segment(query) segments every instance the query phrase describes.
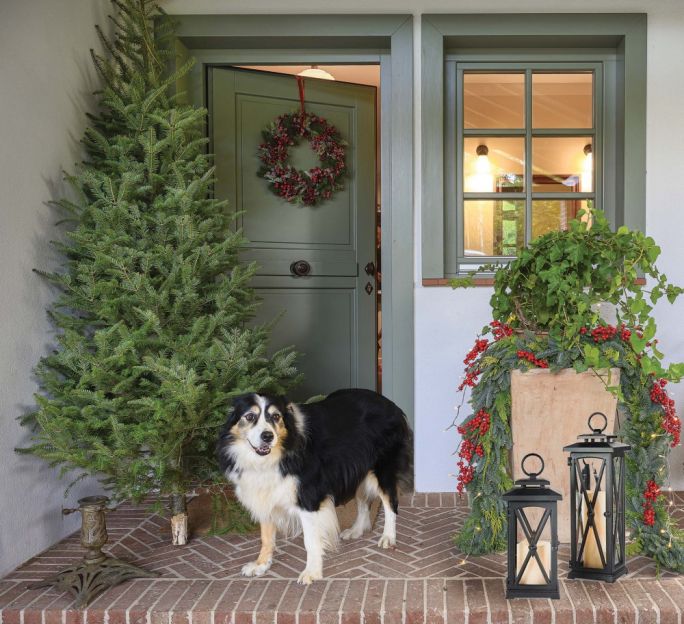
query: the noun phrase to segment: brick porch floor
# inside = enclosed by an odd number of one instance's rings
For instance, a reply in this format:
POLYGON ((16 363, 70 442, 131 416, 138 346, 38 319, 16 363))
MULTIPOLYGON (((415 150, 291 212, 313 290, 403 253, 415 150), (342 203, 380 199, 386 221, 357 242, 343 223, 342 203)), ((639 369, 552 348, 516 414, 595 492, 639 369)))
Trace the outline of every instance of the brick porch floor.
MULTIPOLYGON (((629 575, 613 585, 564 580, 567 551, 560 549, 561 600, 504 600, 505 561, 502 555, 463 558, 450 540, 468 511, 452 493, 440 494, 415 494, 403 499, 398 522, 398 545, 395 551, 381 551, 375 546, 383 518, 379 518, 373 535, 341 546, 339 551, 325 559, 325 580, 304 588, 295 583, 306 556, 301 539, 280 542, 272 570, 263 578, 246 580, 238 574, 243 564, 254 559, 259 549, 257 536, 218 536, 195 539, 187 547, 171 547, 160 532, 166 521, 140 507, 124 505, 109 515, 110 553, 161 573, 159 579, 130 581, 101 595, 86 611, 76 610, 69 596, 51 589, 26 590, 26 582, 41 579, 77 561, 82 556, 77 535, 69 537, 0 580, 0 614, 2 624, 376 624, 457 623, 548 622, 582 624, 592 622, 676 622, 681 624, 684 611, 684 577, 666 573, 657 578, 655 567, 649 560, 639 557, 629 560, 629 575)), ((674 495, 679 522, 684 525, 684 494, 674 495)))

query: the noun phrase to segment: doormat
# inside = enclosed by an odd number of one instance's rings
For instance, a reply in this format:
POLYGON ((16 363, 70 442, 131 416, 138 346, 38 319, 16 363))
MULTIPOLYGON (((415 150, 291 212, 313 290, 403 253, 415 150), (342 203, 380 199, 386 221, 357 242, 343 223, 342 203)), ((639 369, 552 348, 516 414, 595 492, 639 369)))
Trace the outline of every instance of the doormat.
POLYGON ((188 525, 190 537, 200 537, 208 535, 241 534, 247 534, 260 531, 258 524, 253 522, 249 514, 237 500, 231 489, 226 489, 219 493, 202 492, 190 500, 188 504, 188 525))

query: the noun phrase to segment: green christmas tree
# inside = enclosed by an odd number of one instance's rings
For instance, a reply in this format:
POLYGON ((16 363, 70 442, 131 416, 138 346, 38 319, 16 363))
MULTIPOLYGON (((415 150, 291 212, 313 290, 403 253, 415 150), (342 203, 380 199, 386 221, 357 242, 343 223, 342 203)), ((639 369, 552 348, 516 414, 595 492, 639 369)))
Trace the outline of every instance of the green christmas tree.
POLYGON ((226 203, 211 197, 214 173, 203 135, 206 110, 181 104, 172 92, 176 82, 190 67, 190 62, 169 76, 173 23, 152 0, 114 0, 113 34, 110 38, 97 29, 107 53, 92 56, 103 85, 99 95, 99 108, 83 138, 87 158, 68 179, 77 197, 54 202, 74 223, 63 242, 54 243, 66 258, 63 271, 42 274, 61 290, 49 314, 57 327, 56 349, 40 361, 36 370, 40 383, 36 411, 21 419, 35 429, 29 451, 66 470, 99 476, 116 499, 171 496, 173 514, 184 520, 185 495, 195 484, 210 482, 217 478, 214 451, 218 428, 224 420, 233 396, 249 391, 283 392, 296 379, 293 350, 266 355, 270 326, 249 324, 260 302, 249 285, 257 267, 240 263, 238 252, 245 242, 226 203))

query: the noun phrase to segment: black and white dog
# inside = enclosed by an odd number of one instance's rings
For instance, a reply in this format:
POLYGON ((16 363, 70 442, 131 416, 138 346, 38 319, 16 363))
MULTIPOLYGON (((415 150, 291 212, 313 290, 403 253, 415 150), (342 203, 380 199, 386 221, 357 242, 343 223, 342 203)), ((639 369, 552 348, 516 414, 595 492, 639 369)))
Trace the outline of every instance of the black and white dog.
POLYGON ((261 526, 261 550, 257 560, 244 566, 241 572, 246 576, 261 576, 271 567, 277 529, 290 536, 302 531, 307 555, 306 569, 299 576, 299 583, 308 584, 323 577, 323 553, 337 544, 338 539, 356 539, 371 528, 369 503, 375 495, 381 499, 384 509, 384 529, 377 546, 386 549, 395 545, 399 482, 410 482, 412 467, 412 434, 403 412, 391 401, 370 390, 351 389, 336 391, 320 402, 296 405, 281 397, 250 394, 235 399, 232 410, 220 434, 218 452, 221 469, 234 486, 237 497, 261 526), (358 512, 353 526, 340 534, 335 506, 356 497, 358 512))

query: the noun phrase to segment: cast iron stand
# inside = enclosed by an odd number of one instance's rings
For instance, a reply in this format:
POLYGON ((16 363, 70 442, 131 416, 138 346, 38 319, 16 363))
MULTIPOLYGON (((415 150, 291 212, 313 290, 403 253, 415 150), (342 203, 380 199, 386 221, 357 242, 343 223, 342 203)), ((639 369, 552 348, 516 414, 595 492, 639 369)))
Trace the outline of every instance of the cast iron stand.
POLYGON ((54 576, 28 586, 29 590, 51 586, 70 592, 76 597, 75 605, 78 608, 85 607, 95 598, 109 588, 133 578, 149 578, 159 576, 154 572, 150 572, 131 564, 109 556, 102 552, 102 548, 108 539, 105 517, 109 500, 107 496, 92 496, 79 499, 77 509, 63 509, 64 515, 78 511, 82 514, 81 545, 87 550, 81 563, 65 569, 54 576))

